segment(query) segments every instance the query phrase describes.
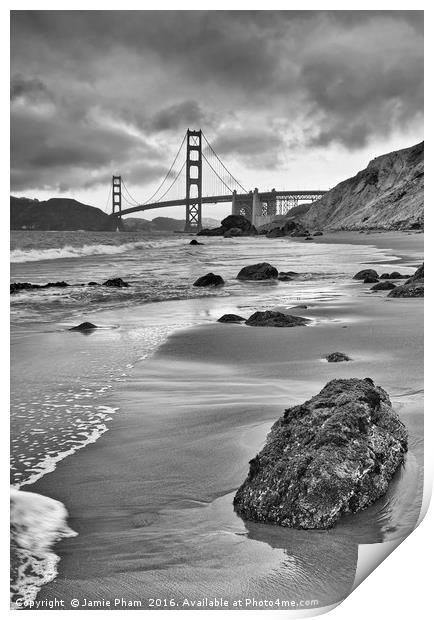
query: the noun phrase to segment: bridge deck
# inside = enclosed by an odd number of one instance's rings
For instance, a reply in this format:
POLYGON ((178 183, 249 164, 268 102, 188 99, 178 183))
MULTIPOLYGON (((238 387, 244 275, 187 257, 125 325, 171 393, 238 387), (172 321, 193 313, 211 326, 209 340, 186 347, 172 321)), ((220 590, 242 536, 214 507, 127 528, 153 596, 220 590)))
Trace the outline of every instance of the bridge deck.
MULTIPOLYGON (((327 191, 313 190, 287 190, 277 191, 273 192, 259 192, 259 196, 260 200, 265 201, 287 197, 294 197, 294 199, 309 199, 319 198, 324 195, 327 191)), ((188 201, 184 198, 169 201, 152 203, 140 205, 126 209, 122 209, 120 215, 126 215, 136 212, 176 206, 185 206, 188 204, 196 204, 195 199, 188 201)), ((232 201, 232 194, 224 195, 206 197, 202 197, 202 204, 214 204, 228 202, 232 201)), ((252 198, 252 193, 247 194, 237 194, 237 200, 243 200, 252 198)))

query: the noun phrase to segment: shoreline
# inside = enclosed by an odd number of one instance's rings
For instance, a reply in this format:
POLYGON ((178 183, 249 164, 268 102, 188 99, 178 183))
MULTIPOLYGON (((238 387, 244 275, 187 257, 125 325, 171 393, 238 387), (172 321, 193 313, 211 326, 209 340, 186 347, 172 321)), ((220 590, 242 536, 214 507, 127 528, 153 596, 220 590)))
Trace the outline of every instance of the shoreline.
MULTIPOLYGON (((60 462, 54 471, 26 489, 60 499, 69 509, 71 527, 80 534, 76 539, 59 542, 55 550, 62 556, 57 580, 43 587, 38 597, 64 596, 79 587, 90 596, 93 588, 105 592, 112 575, 119 575, 125 593, 132 588, 132 566, 124 573, 122 553, 135 557, 128 540, 133 527, 135 536, 142 537, 152 546, 160 534, 153 530, 159 520, 172 524, 184 519, 186 509, 194 512, 200 537, 204 509, 218 504, 220 517, 231 534, 250 541, 241 555, 256 577, 243 573, 242 588, 256 579, 263 580, 263 593, 269 590, 268 574, 282 565, 286 547, 276 530, 256 524, 245 524, 231 514, 227 499, 246 475, 249 460, 260 448, 267 432, 284 408, 312 396, 337 372, 343 376, 367 376, 367 365, 385 378, 384 386, 409 423, 415 425, 413 455, 416 462, 409 470, 419 493, 421 482, 420 409, 421 397, 414 385, 402 395, 404 381, 396 381, 384 370, 384 366, 400 366, 396 327, 407 313, 408 303, 414 304, 414 315, 401 331, 416 337, 424 300, 385 300, 383 295, 365 294, 369 287, 349 281, 347 295, 337 300, 320 300, 297 312, 316 319, 315 326, 285 330, 208 323, 173 332, 146 363, 139 363, 125 383, 120 385, 116 402, 122 412, 111 424, 109 430, 94 445, 83 448, 71 458, 60 462), (142 454, 154 446, 148 435, 152 428, 158 434, 154 438, 167 458, 173 458, 179 470, 186 474, 182 451, 177 453, 178 446, 170 445, 170 453, 165 453, 165 433, 181 432, 180 415, 187 416, 188 435, 181 434, 196 466, 210 458, 219 474, 214 482, 197 480, 178 495, 173 491, 165 497, 152 496, 148 472, 160 458, 157 453, 148 461, 142 454), (355 363, 347 366, 324 363, 322 356, 332 344, 336 351, 351 347, 357 352, 355 363), (156 402, 161 407, 167 427, 161 435, 159 416, 152 411, 156 402), (100 548, 119 535, 122 541, 110 553, 100 548), (77 569, 87 561, 92 567, 77 583, 77 569), (225 445, 224 449, 213 444, 202 450, 210 434, 225 445), (253 570, 259 543, 263 558, 264 566, 253 570), (109 575, 101 575, 98 565, 98 557, 108 563, 109 575), (229 431, 216 420, 221 416, 230 426, 229 431), (382 353, 375 350, 382 341, 386 344, 382 353), (143 427, 143 410, 147 415, 147 429, 143 427), (394 357, 386 345, 393 341, 394 357), (185 384, 190 390, 186 399, 185 384), (121 449, 127 445, 128 455, 121 449)), ((350 534, 355 517, 336 530, 334 545, 336 565, 343 560, 338 551, 351 540, 356 554, 351 560, 355 570, 357 545, 350 534)), ((412 251, 401 241, 402 255, 393 249, 398 264, 420 261, 417 250, 412 251)), ((352 584, 342 576, 339 593, 323 593, 325 605, 335 601, 337 594, 345 596, 352 584)), ((362 519, 358 526, 360 536, 387 536, 378 521, 376 535, 362 519)), ((310 557, 305 536, 293 534, 293 544, 310 557)), ((420 376, 419 341, 414 353, 413 384, 420 376)), ((149 566, 140 575, 140 582, 149 578, 149 566)), ((374 245, 370 236, 361 235, 365 244, 374 245)), ((326 234, 320 243, 337 243, 326 234)), ((349 238, 345 233, 340 243, 354 243, 349 238)), ((409 531, 408 514, 402 521, 409 531)), ((320 545, 326 544, 321 536, 315 536, 320 545)), ((389 534, 398 537, 400 528, 389 534)), ((375 509, 370 515, 379 518, 375 509)), ((236 299, 225 298, 226 304, 236 299)))

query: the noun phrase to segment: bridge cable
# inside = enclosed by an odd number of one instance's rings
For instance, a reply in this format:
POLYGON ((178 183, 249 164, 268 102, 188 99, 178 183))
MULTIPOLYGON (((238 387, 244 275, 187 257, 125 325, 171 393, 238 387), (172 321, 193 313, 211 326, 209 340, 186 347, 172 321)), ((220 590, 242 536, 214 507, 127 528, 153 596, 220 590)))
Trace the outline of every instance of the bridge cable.
POLYGON ((248 193, 248 192, 241 184, 230 172, 217 154, 214 150, 213 148, 204 134, 202 132, 202 135, 211 151, 229 175, 235 182, 244 192, 244 193, 248 193))
MULTIPOLYGON (((121 177, 121 182, 123 187, 127 193, 129 197, 135 204, 137 206, 140 204, 131 194, 125 184, 122 178, 121 177)), ((124 194, 124 198, 130 205, 129 201, 125 198, 125 196, 124 194)))
POLYGON ((229 191, 231 194, 233 190, 230 188, 220 176, 213 166, 212 165, 207 158, 203 152, 202 155, 202 156, 212 170, 215 174, 220 180, 223 184, 229 191))
MULTIPOLYGON (((185 168, 186 164, 186 162, 184 162, 183 165, 177 174, 172 183, 164 193, 159 198, 157 202, 161 202, 162 200, 167 194, 173 186, 178 179, 181 173, 185 168)), ((146 203, 144 204, 148 204, 150 203, 146 203)))
MULTIPOLYGON (((160 190, 169 176, 175 164, 187 137, 187 132, 186 132, 177 153, 166 175, 163 180, 155 191, 150 198, 149 198, 142 204, 149 204, 157 194, 160 190)), ((169 190, 167 190, 163 196, 165 196, 169 190)), ((178 172, 178 174, 175 180, 178 178, 179 174, 178 172)), ((169 187, 170 190, 173 184, 169 187)), ((185 163, 184 161, 184 165, 185 167, 185 163)))

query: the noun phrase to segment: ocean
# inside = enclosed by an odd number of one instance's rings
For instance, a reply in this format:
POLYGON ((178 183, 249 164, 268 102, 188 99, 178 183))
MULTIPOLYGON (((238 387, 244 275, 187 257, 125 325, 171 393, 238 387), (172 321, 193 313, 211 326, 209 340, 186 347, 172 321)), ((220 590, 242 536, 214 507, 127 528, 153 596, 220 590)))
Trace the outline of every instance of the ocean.
MULTIPOLYGON (((68 504, 52 503, 52 513, 57 517, 44 525, 44 511, 38 506, 39 523, 32 526, 38 540, 38 545, 23 537, 23 514, 36 510, 23 491, 55 470, 66 459, 75 459, 81 448, 90 449, 125 416, 125 387, 139 369, 168 343, 168 338, 189 328, 214 324, 221 313, 234 311, 246 317, 258 309, 287 308, 301 304, 344 308, 351 287, 359 292, 360 284, 351 280, 351 276, 364 266, 379 264, 384 271, 392 270, 398 259, 392 252, 369 245, 342 243, 310 243, 288 238, 277 239, 255 238, 225 239, 216 237, 202 238, 203 246, 189 246, 190 237, 182 234, 163 235, 139 233, 117 233, 16 231, 11 234, 11 282, 30 282, 36 284, 65 280, 70 287, 23 291, 11 296, 11 483, 18 495, 19 514, 14 529, 16 555, 13 574, 13 597, 34 600, 40 588, 57 576, 59 557, 52 550, 54 540, 76 534, 66 523, 68 504), (285 282, 246 283, 238 281, 235 276, 244 265, 263 261, 271 262, 281 271, 298 271, 301 277, 285 282), (225 279, 225 286, 217 289, 194 288, 192 282, 209 271, 220 274, 225 279), (119 276, 130 284, 122 289, 86 285, 91 281, 100 282, 119 276), (94 323, 100 328, 90 334, 71 332, 69 328, 85 321, 94 323)), ((164 495, 164 483, 157 482, 154 491, 164 495)), ((324 317, 313 316, 314 324, 324 322, 324 317)))

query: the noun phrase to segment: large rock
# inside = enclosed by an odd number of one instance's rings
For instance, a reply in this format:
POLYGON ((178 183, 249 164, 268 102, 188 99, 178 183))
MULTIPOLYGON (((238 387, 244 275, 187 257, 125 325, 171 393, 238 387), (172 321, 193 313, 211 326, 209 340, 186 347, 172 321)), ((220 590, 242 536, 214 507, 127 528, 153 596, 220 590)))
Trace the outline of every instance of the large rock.
POLYGON ((235 495, 234 506, 237 513, 246 520, 272 523, 291 528, 312 529, 333 527, 342 515, 362 510, 384 495, 393 475, 403 462, 407 447, 407 431, 392 408, 388 394, 369 379, 336 379, 329 382, 320 393, 304 403, 286 410, 283 415, 273 426, 264 447, 258 455, 250 461, 249 475, 235 495))
POLYGON ((204 245, 204 244, 199 242, 195 239, 192 239, 189 244, 190 245, 196 245, 194 246, 200 245, 204 245))
POLYGON ((243 267, 237 275, 237 279, 242 280, 255 280, 253 281, 275 279, 278 277, 278 271, 275 267, 268 263, 264 262, 265 263, 260 263, 243 267))
POLYGON ((375 270, 371 269, 365 269, 356 273, 353 277, 353 279, 360 280, 364 280, 367 278, 372 278, 376 280, 378 279, 378 274, 375 270))
POLYGON ((198 287, 216 286, 220 286, 224 284, 224 281, 222 277, 211 272, 200 277, 194 282, 193 286, 198 287))
POLYGON ((309 323, 311 321, 306 318, 282 313, 274 311, 257 311, 247 319, 245 324, 250 326, 271 327, 286 327, 303 326, 309 323))

